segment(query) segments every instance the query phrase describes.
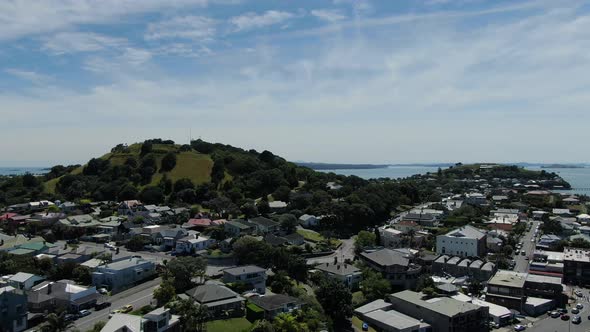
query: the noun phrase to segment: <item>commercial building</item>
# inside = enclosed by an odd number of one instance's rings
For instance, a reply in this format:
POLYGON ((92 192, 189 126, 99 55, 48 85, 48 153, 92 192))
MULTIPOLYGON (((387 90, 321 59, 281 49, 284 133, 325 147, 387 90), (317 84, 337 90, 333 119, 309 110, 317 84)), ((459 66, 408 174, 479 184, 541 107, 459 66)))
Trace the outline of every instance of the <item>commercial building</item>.
POLYGON ((488 281, 486 300, 489 302, 497 304, 515 310, 522 311, 526 299, 524 291, 524 285, 528 274, 505 270, 498 270, 494 276, 488 281))
POLYGON ((564 267, 563 282, 566 284, 582 285, 580 286, 590 285, 590 249, 572 248, 568 247, 564 249, 564 256, 563 261, 564 267))
POLYGON ((398 311, 393 310, 391 303, 386 302, 380 299, 355 309, 354 314, 372 326, 375 327, 381 331, 392 332, 428 332, 432 331, 431 326, 427 323, 416 318, 405 315, 398 311))
POLYGON ((151 262, 138 257, 129 257, 104 265, 98 266, 92 276, 93 285, 100 287, 105 287, 111 290, 111 292, 116 293, 140 283, 154 276, 155 274, 155 264, 151 262))
POLYGON ((29 310, 33 312, 54 312, 60 308, 66 311, 76 313, 83 309, 88 309, 94 307, 97 302, 99 296, 96 287, 87 287, 81 286, 70 280, 62 280, 55 282, 46 281, 32 288, 28 293, 28 302, 29 310))
POLYGON ((420 318, 432 326, 433 331, 457 332, 464 331, 487 331, 487 324, 489 317, 489 308, 480 306, 471 303, 463 302, 447 297, 436 297, 428 298, 424 294, 415 292, 408 290, 392 294, 389 297, 393 309, 411 317, 420 318))
POLYGON ((403 232, 394 228, 388 225, 378 228, 381 243, 380 244, 387 248, 398 248, 402 246, 403 232))
POLYGON ((452 231, 446 234, 437 236, 436 252, 439 254, 444 254, 465 257, 483 257, 486 252, 486 234, 473 226, 467 225, 452 231))

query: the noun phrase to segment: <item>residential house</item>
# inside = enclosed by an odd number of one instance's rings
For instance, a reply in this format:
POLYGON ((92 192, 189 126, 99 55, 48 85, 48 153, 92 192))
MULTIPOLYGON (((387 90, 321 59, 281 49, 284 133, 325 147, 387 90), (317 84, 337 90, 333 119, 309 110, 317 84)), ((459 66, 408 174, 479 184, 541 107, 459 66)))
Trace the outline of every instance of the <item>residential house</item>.
POLYGON ((280 223, 277 222, 267 218, 260 216, 258 217, 252 218, 247 221, 254 226, 258 234, 276 233, 279 231, 280 227, 280 223))
POLYGON ((32 288, 28 293, 28 302, 29 310, 33 312, 53 312, 60 308, 62 308, 69 312, 76 313, 83 309, 89 309, 94 307, 99 297, 96 287, 87 287, 76 285, 74 281, 68 280, 61 280, 56 282, 46 281, 32 288))
POLYGON ((262 294, 266 294, 266 281, 267 277, 266 273, 266 269, 257 266, 251 265, 241 266, 224 270, 223 281, 225 283, 243 283, 251 286, 255 289, 257 293, 262 294))
POLYGON ((467 302, 463 302, 447 297, 438 297, 428 298, 424 294, 415 292, 408 290, 389 295, 389 301, 392 305, 393 309, 411 317, 423 320, 431 326, 433 331, 465 332, 478 331, 487 331, 487 327, 489 316, 489 308, 480 306, 467 302))
POLYGON ((306 227, 306 228, 319 226, 321 218, 319 218, 313 215, 303 214, 305 215, 300 216, 299 219, 299 224, 304 227, 306 227))
POLYGON ((256 230, 255 226, 243 220, 239 219, 229 220, 224 224, 224 229, 226 233, 233 237, 236 237, 247 234, 251 234, 256 230))
MULTIPOLYGON (((159 231, 155 236, 155 244, 162 246, 164 251, 170 250, 175 248, 177 244, 177 241, 188 236, 189 232, 185 229, 178 227, 173 228, 164 228, 159 231)), ((192 233, 198 233, 197 231, 192 233)))
POLYGON ((212 282, 208 282, 203 285, 198 286, 186 292, 185 294, 191 297, 199 305, 206 305, 210 316, 216 319, 227 317, 241 317, 244 313, 244 307, 245 299, 240 296, 236 293, 225 286, 212 282))
POLYGON ((394 224, 393 222, 390 226, 390 227, 399 231, 400 231, 405 234, 413 231, 414 232, 419 232, 422 228, 417 222, 409 220, 402 220, 394 224))
POLYGON ((537 210, 539 211, 534 211, 532 212, 534 221, 535 220, 543 220, 547 215, 548 217, 549 213, 545 211, 537 210))
POLYGON ((116 293, 140 283, 154 276, 155 274, 155 263, 136 257, 130 257, 99 266, 96 269, 92 274, 93 285, 100 287, 105 287, 111 290, 111 292, 116 293))
POLYGON ((578 222, 581 223, 590 223, 590 215, 588 214, 580 214, 576 216, 578 222))
POLYGON ((384 277, 389 280, 392 285, 410 288, 415 286, 417 279, 422 272, 422 267, 412 262, 414 258, 405 253, 389 249, 388 248, 370 252, 364 252, 360 254, 360 258, 371 268, 383 274, 384 277))
POLYGON ((101 332, 181 332, 180 316, 170 314, 170 309, 163 308, 158 308, 142 316, 118 313, 113 315, 101 330, 101 332))
POLYGON ((436 215, 425 213, 408 213, 404 215, 403 215, 401 219, 401 221, 411 221, 416 223, 422 226, 429 227, 434 227, 438 226, 439 222, 439 221, 436 215))
POLYGON ((450 232, 446 234, 437 236, 436 252, 439 254, 446 254, 464 257, 483 257, 486 252, 486 234, 473 226, 467 225, 450 232))
POLYGON ((536 248, 538 249, 542 249, 547 250, 551 248, 557 243, 561 241, 562 239, 560 236, 552 234, 543 234, 539 239, 536 244, 536 248))
POLYGON ((119 216, 123 216, 134 217, 136 211, 138 207, 142 205, 140 201, 136 200, 128 200, 121 202, 118 206, 117 210, 119 216))
POLYGON ((27 242, 20 245, 9 251, 10 254, 17 255, 31 255, 31 256, 40 254, 48 252, 50 249, 55 247, 55 245, 45 241, 40 241, 36 242, 27 242))
POLYGON ((58 206, 62 212, 66 213, 70 213, 78 209, 78 204, 75 204, 77 203, 67 201, 67 202, 62 203, 58 206))
POLYGON ((0 330, 8 332, 18 332, 26 330, 27 326, 27 316, 28 312, 27 305, 27 297, 22 290, 19 290, 11 286, 0 287, 0 330))
POLYGON ((29 290, 34 286, 42 282, 45 278, 45 277, 23 272, 19 272, 14 275, 8 278, 8 284, 13 287, 19 290, 23 290, 25 291, 29 290))
POLYGON ((290 313, 294 311, 299 310, 304 306, 304 302, 297 298, 281 294, 275 294, 271 295, 250 298, 250 302, 264 310, 264 319, 271 321, 279 314, 284 313, 290 313))
POLYGON ((304 244, 305 243, 305 239, 301 234, 294 232, 296 233, 293 233, 283 236, 284 239, 286 239, 288 244, 290 245, 299 246, 304 244))
POLYGON ((286 202, 280 201, 273 201, 268 203, 270 208, 271 212, 279 213, 284 212, 287 207, 288 204, 286 202))
POLYGON ((558 216, 568 217, 572 216, 570 209, 556 208, 555 208, 552 210, 552 214, 558 216))
POLYGON ((178 254, 192 254, 202 250, 206 250, 218 241, 205 236, 201 236, 198 232, 196 233, 190 234, 185 237, 180 239, 176 241, 176 245, 174 251, 178 254))
POLYGON ((464 202, 467 204, 479 206, 480 205, 485 205, 488 203, 486 198, 484 194, 478 193, 470 193, 465 196, 464 202))
POLYGON ((326 277, 335 279, 343 283, 348 287, 352 289, 357 289, 362 281, 362 273, 360 269, 351 264, 334 262, 335 263, 330 263, 320 264, 315 267, 315 270, 319 271, 325 275, 326 277))

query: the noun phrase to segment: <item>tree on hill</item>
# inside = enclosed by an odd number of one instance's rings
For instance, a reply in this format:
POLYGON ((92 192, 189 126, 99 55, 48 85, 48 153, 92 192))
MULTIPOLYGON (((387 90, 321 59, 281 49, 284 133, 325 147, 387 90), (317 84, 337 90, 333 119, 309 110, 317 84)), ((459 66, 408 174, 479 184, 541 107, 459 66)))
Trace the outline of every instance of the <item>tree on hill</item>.
POLYGON ((193 284, 192 279, 196 277, 203 277, 206 271, 207 263, 203 258, 186 256, 187 257, 180 257, 169 262, 166 267, 168 273, 172 278, 172 283, 177 293, 181 293, 187 291, 193 284))
POLYGON ((160 171, 163 172, 168 172, 172 170, 176 166, 177 160, 176 154, 173 152, 169 152, 162 158, 161 163, 161 167, 160 171))
POLYGON ((140 154, 142 157, 152 152, 153 150, 153 145, 151 141, 145 141, 142 145, 141 147, 140 154))
POLYGON ((280 227, 288 234, 295 232, 298 222, 297 218, 292 214, 284 214, 279 217, 280 227))
POLYGON ((195 189, 195 185, 194 184, 190 179, 186 178, 181 178, 174 183, 174 187, 173 191, 176 192, 176 193, 186 189, 195 189))
POLYGON ((156 186, 146 186, 141 192, 139 195, 140 200, 144 203, 147 204, 158 204, 164 202, 164 195, 163 191, 160 187, 156 186))

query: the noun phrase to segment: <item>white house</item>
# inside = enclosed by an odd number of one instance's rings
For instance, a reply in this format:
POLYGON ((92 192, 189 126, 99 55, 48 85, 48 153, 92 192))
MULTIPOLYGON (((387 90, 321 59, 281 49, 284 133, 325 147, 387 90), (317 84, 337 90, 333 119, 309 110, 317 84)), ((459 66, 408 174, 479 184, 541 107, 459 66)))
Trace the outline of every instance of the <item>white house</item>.
POLYGON ((189 253, 193 253, 201 250, 205 250, 217 242, 213 239, 211 239, 208 237, 202 236, 198 234, 192 234, 188 236, 181 239, 177 240, 175 250, 176 253, 180 254, 189 253))
POLYGON ((379 228, 379 232, 380 236, 381 244, 382 245, 387 248, 398 248, 402 246, 403 232, 394 228, 390 226, 384 226, 379 228))
POLYGON ((436 250, 438 254, 442 254, 453 255, 463 257, 483 257, 486 252, 486 234, 473 226, 467 225, 452 231, 446 234, 437 236, 437 243, 436 250))

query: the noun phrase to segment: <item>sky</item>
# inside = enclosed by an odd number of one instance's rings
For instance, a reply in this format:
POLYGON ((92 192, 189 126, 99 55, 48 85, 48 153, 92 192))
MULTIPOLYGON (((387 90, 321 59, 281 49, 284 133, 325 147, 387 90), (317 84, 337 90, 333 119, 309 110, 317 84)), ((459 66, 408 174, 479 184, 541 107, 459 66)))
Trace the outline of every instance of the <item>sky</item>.
POLYGON ((381 0, 4 0, 0 2, 0 166, 45 166, 85 162, 108 151, 118 143, 132 143, 159 137, 185 143, 192 137, 261 151, 267 150, 293 161, 356 163, 472 162, 588 162, 587 151, 590 134, 590 6, 586 1, 381 0))

